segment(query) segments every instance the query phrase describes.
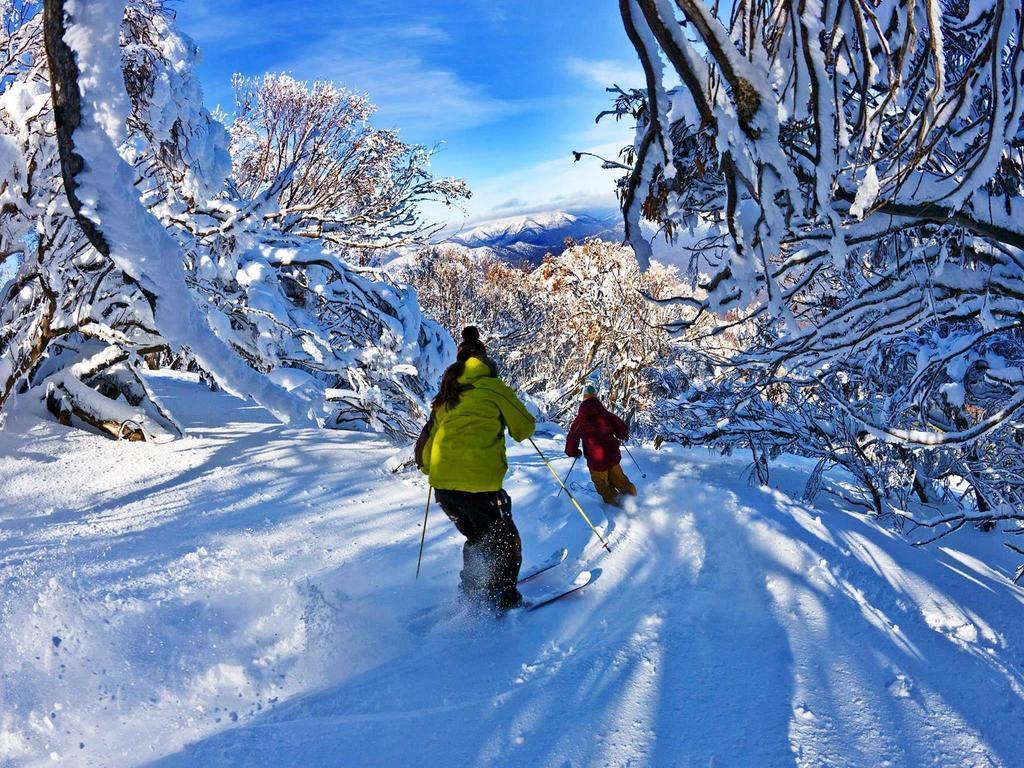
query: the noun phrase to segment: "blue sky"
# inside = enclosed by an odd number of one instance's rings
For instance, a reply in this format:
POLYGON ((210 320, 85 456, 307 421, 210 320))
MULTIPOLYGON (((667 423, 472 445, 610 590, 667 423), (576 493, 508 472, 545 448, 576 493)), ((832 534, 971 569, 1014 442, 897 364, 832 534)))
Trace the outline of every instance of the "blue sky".
POLYGON ((379 108, 375 124, 399 128, 407 141, 430 145, 445 142, 434 164, 436 174, 466 178, 475 193, 467 211, 470 220, 542 209, 614 205, 614 172, 602 171, 595 161, 572 163, 572 149, 612 153, 631 140, 631 125, 606 120, 595 126, 593 117, 610 103, 604 87, 614 81, 626 86, 640 84, 639 66, 619 21, 617 3, 605 0, 306 0, 183 0, 176 7, 181 28, 198 43, 203 53, 200 69, 207 105, 231 111, 230 77, 234 71, 249 75, 282 70, 302 79, 326 79, 370 95, 379 108))

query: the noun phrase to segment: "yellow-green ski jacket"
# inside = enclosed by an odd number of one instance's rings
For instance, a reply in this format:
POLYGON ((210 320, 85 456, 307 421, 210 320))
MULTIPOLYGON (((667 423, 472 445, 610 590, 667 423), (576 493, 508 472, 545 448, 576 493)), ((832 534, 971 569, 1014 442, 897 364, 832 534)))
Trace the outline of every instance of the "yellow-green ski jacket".
POLYGON ((490 368, 481 358, 471 357, 466 361, 464 374, 457 381, 466 388, 455 408, 440 407, 432 413, 426 441, 423 446, 420 470, 429 477, 430 485, 437 489, 481 492, 501 490, 508 466, 506 457, 505 428, 517 443, 531 437, 535 428, 535 420, 511 389, 491 372, 490 368))

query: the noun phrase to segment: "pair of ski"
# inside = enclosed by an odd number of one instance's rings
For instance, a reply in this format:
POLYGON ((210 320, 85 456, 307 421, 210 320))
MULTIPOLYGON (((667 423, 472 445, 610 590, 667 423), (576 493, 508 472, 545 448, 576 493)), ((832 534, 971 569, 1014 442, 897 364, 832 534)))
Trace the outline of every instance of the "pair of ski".
MULTIPOLYGON (((524 598, 523 610, 531 611, 556 601, 583 588, 593 581, 595 575, 590 571, 581 571, 571 584, 554 587, 543 593, 534 597, 524 598)), ((548 559, 529 568, 521 574, 517 584, 521 585, 554 568, 562 563, 568 555, 568 549, 562 548, 553 553, 548 559)))
MULTIPOLYGON (((557 601, 584 588, 597 577, 593 571, 581 571, 570 584, 553 587, 537 596, 525 598, 521 610, 532 611, 557 601)), ((553 553, 549 558, 528 568, 521 573, 517 584, 522 585, 553 569, 566 560, 569 550, 562 548, 553 553)), ((415 633, 424 634, 442 618, 441 613, 446 606, 442 605, 425 609, 414 616, 407 627, 415 633)))

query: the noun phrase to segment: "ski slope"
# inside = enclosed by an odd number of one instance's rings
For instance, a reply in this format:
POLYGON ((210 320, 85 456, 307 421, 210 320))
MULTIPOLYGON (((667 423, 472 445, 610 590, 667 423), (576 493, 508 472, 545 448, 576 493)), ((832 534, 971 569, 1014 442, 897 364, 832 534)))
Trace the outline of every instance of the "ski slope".
MULTIPOLYGON (((454 597, 462 541, 437 508, 431 510, 422 576, 413 581, 426 487, 416 473, 390 474, 386 465, 394 450, 372 436, 281 427, 266 412, 176 374, 154 379, 165 403, 188 427, 188 438, 162 445, 115 443, 36 418, 21 404, 0 435, 0 766, 538 766, 1019 766, 1024 756, 1021 591, 1006 578, 1015 564, 996 537, 968 531, 927 550, 915 549, 825 492, 811 505, 799 500, 811 466, 796 458, 775 465, 770 489, 746 483, 746 461, 675 448, 633 451, 648 473, 639 502, 628 511, 605 509, 588 493, 579 496, 613 547, 604 553, 531 449, 512 449, 508 482, 528 564, 568 546, 568 561, 528 587, 540 591, 585 569, 600 571, 596 583, 556 604, 495 622, 451 614, 423 635, 409 630, 416 612, 454 597)), ((554 456, 561 447, 557 436, 537 442, 554 456)))

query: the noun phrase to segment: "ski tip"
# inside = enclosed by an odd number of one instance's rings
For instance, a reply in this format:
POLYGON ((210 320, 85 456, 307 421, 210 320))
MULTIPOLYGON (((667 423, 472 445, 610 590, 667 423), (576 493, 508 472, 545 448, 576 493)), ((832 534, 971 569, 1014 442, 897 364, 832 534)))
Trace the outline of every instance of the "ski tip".
POLYGON ((533 600, 528 599, 524 601, 523 609, 529 612, 550 604, 576 593, 594 581, 600 573, 600 568, 592 571, 582 571, 575 578, 572 584, 562 589, 551 592, 546 595, 542 595, 533 600))

